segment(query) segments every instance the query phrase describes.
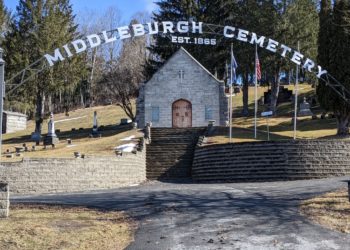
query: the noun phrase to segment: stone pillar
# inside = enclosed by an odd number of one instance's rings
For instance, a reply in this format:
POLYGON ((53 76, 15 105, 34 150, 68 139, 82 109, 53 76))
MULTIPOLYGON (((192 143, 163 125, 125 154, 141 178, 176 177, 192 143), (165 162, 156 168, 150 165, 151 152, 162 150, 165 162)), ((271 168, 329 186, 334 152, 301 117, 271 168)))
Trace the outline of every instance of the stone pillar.
POLYGON ((150 144, 151 142, 151 123, 147 123, 147 124, 144 130, 144 137, 146 141, 146 144, 150 144))
POLYGON ((10 205, 9 196, 9 185, 6 183, 0 183, 0 218, 7 218, 9 215, 9 203, 10 205))

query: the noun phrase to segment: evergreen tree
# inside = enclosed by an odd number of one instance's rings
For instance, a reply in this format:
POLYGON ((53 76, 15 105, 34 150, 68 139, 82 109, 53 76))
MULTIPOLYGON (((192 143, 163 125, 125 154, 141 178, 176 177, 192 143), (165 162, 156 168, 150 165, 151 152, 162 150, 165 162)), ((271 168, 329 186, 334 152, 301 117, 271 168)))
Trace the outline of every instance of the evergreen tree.
MULTIPOLYGON (((285 12, 281 17, 281 21, 278 26, 279 28, 279 41, 295 49, 300 45, 299 50, 310 58, 316 58, 317 54, 317 39, 319 27, 318 14, 316 7, 316 3, 312 0, 296 0, 286 5, 285 12)), ((283 60, 277 59, 280 63, 280 68, 279 72, 276 71, 276 78, 279 78, 281 70, 285 72, 289 72, 291 68, 295 69, 295 65, 288 60, 283 60)), ((275 110, 277 103, 277 95, 275 95, 274 103, 271 104, 272 109, 275 110)), ((305 75, 304 69, 300 67, 299 75, 305 75)), ((311 74, 309 80, 316 81, 316 78, 311 74)))
POLYGON ((3 0, 0 0, 0 19, 1 35, 5 29, 5 24, 7 20, 8 14, 4 5, 3 0))
MULTIPOLYGON (((227 1, 219 0, 208 1, 202 0, 164 0, 156 3, 159 7, 159 13, 154 13, 153 20, 159 23, 170 20, 175 22, 188 20, 190 21, 219 24, 223 22, 224 17, 228 15, 228 8, 223 8, 227 1)), ((213 72, 215 70, 218 57, 222 57, 222 53, 214 53, 217 52, 221 52, 222 50, 209 46, 202 46, 187 44, 175 44, 171 43, 171 38, 162 34, 154 35, 154 44, 149 47, 149 50, 152 57, 148 62, 145 68, 146 79, 150 77, 166 60, 182 46, 185 48, 208 69, 213 72)), ((220 67, 221 76, 223 74, 225 66, 224 65, 225 61, 223 58, 221 68, 220 67)), ((185 36, 192 37, 199 37, 199 35, 189 33, 185 36)))
MULTIPOLYGON (((340 0, 335 2, 333 9, 332 11, 331 1, 321 0, 320 23, 319 46, 319 57, 318 55, 319 64, 328 69, 329 73, 335 77, 339 81, 348 89, 350 89, 350 70, 348 66, 350 55, 350 5, 349 1, 340 0)), ((350 106, 321 80, 320 79, 317 89, 318 98, 323 108, 328 111, 332 111, 336 115, 338 127, 337 134, 341 136, 345 136, 349 134, 350 106)))
MULTIPOLYGON (((11 32, 7 35, 6 44, 7 78, 11 76, 37 60, 47 53, 77 38, 78 34, 76 31, 77 27, 74 23, 74 17, 71 5, 68 0, 20 0, 14 21, 11 26, 11 32)), ((45 105, 46 99, 53 100, 52 95, 57 93, 60 89, 71 90, 81 81, 81 75, 83 75, 84 68, 81 57, 77 56, 66 60, 62 63, 38 75, 17 92, 10 103, 12 105, 17 101, 23 101, 27 103, 32 103, 31 107, 35 106, 36 134, 41 134, 41 128, 45 113, 45 105)))

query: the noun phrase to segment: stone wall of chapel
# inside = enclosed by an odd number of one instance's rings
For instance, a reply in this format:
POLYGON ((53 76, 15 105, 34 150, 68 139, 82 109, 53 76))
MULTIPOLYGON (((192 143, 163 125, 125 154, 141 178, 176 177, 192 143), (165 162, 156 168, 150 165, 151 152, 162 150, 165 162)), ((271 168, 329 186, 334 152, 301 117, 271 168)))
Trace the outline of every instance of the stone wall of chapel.
POLYGON ((192 127, 198 127, 207 126, 209 120, 215 120, 217 125, 225 125, 223 121, 223 117, 227 116, 226 110, 223 110, 224 106, 220 99, 224 90, 221 83, 216 80, 195 61, 182 50, 180 50, 159 70, 145 86, 144 91, 144 123, 151 121, 153 127, 172 127, 172 104, 179 99, 184 99, 190 101, 192 105, 192 127), (152 121, 152 112, 152 108, 159 108, 159 121, 152 121), (211 109, 212 119, 206 119, 206 109, 211 109))

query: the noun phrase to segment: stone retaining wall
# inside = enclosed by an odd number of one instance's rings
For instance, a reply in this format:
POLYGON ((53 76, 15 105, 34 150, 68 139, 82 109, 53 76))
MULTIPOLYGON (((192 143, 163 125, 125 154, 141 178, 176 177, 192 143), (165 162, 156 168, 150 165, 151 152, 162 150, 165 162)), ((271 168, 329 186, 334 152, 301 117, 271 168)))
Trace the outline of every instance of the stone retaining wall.
POLYGON ((321 178, 350 175, 350 141, 321 140, 303 140, 301 141, 258 142, 210 145, 197 147, 195 154, 192 171, 192 176, 195 181, 229 181, 227 182, 242 181, 292 180, 321 178))
POLYGON ((10 203, 9 198, 9 187, 7 183, 1 183, 0 181, 0 218, 5 218, 9 216, 9 207, 10 203))
POLYGON ((82 159, 67 158, 45 159, 25 159, 21 162, 17 163, 3 163, 0 167, 0 180, 8 183, 11 189, 11 193, 26 194, 69 192, 110 189, 140 183, 146 180, 145 150, 142 152, 137 152, 137 154, 125 154, 119 157, 88 158, 82 159))

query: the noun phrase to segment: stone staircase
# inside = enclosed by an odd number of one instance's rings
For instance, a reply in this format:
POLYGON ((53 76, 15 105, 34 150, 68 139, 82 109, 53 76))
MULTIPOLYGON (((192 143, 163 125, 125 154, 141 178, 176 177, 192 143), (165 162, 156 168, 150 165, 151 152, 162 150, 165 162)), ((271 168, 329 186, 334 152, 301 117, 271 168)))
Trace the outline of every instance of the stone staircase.
POLYGON ((151 128, 151 144, 147 146, 146 153, 147 160, 146 161, 147 179, 153 180, 168 179, 177 179, 190 178, 195 147, 199 136, 203 134, 205 130, 204 128, 151 128))

